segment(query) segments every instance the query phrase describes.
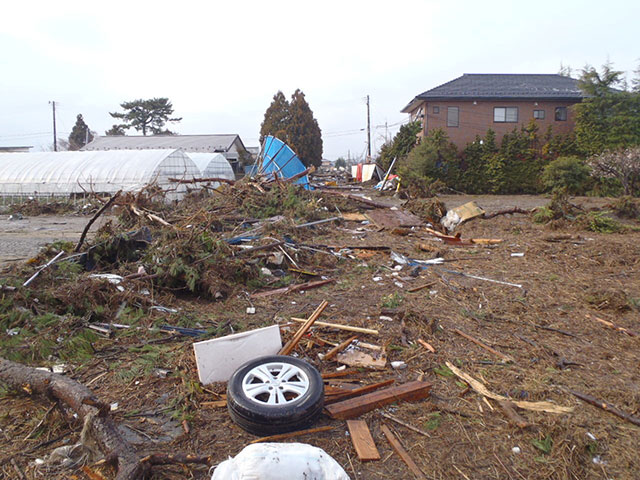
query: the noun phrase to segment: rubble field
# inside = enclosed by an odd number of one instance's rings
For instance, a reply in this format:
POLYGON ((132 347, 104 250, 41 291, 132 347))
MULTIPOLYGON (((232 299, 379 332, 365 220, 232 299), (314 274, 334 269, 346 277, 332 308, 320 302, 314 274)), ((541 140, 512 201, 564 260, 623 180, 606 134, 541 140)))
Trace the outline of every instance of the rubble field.
MULTIPOLYGON (((287 439, 318 446, 332 456, 353 479, 414 478, 382 433, 384 425, 392 430, 427 479, 636 479, 640 470, 640 426, 580 399, 582 393, 614 406, 635 419, 640 415, 640 275, 640 236, 637 219, 617 218, 608 207, 612 199, 570 198, 575 213, 543 223, 533 222, 534 212, 472 218, 454 229, 459 240, 447 241, 437 219, 428 214, 439 199, 423 199, 418 225, 381 225, 380 216, 394 220, 399 210, 378 208, 340 193, 308 192, 289 186, 237 182, 209 194, 194 194, 177 205, 163 206, 144 195, 119 197, 107 221, 98 221, 76 260, 59 262, 44 270, 25 288, 21 284, 61 250, 72 256, 75 244, 56 242, 25 263, 11 262, 0 274, 0 357, 35 367, 53 367, 88 387, 106 405, 125 440, 140 454, 179 452, 210 457, 209 465, 178 464, 153 467, 151 479, 211 478, 209 469, 258 438, 233 424, 225 407, 226 384, 200 385, 191 343, 280 323, 284 343, 302 325, 290 318, 307 318, 325 299, 329 304, 318 321, 378 330, 378 334, 358 333, 358 341, 385 348, 387 361, 383 368, 349 368, 346 375, 325 380, 326 395, 393 379, 396 386, 416 379, 432 383, 430 397, 423 401, 394 403, 363 414, 382 459, 365 463, 358 460, 345 422, 323 415, 315 426, 332 428, 287 439), (561 413, 520 408, 518 402, 546 402, 566 409, 561 413), (607 234, 592 225, 604 215, 623 227, 607 234), (479 393, 468 376, 484 385, 491 395, 479 393)), ((56 447, 76 444, 83 435, 83 425, 66 407, 31 393, 27 385, 18 391, 0 384, 0 477, 35 479, 115 479, 115 469, 89 456, 67 464, 54 462, 48 457, 56 447)), ((323 374, 338 372, 338 356, 324 361, 322 356, 355 333, 315 324, 291 354, 307 360, 323 374)), ((473 200, 489 215, 515 206, 528 210, 548 204, 548 197, 479 197, 448 195, 440 198, 447 210, 473 200)), ((400 206, 399 200, 363 189, 372 202, 400 206)))

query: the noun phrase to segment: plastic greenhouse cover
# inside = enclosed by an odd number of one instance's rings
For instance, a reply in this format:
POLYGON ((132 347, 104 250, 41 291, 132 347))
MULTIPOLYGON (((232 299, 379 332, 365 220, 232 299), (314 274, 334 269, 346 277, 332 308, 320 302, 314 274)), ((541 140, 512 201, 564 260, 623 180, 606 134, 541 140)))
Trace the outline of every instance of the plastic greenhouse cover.
MULTIPOLYGON (((271 136, 267 136, 264 140, 263 145, 263 156, 262 165, 260 171, 264 173, 276 173, 281 177, 286 179, 294 176, 306 170, 306 168, 291 148, 283 142, 275 137, 271 136)), ((309 182, 308 175, 305 175, 295 181, 295 183, 303 185, 305 189, 311 189, 309 182)))
MULTIPOLYGON (((0 153, 0 195, 26 194, 47 195, 62 195, 87 192, 112 193, 122 189, 126 191, 136 191, 151 183, 155 183, 161 186, 175 185, 169 182, 169 177, 184 178, 192 178, 200 173, 192 160, 180 150, 156 149, 152 150, 83 151, 71 152, 0 153)), ((185 189, 180 186, 174 194, 180 194, 185 189)))
POLYGON ((219 153, 193 152, 187 152, 186 154, 194 161, 201 173, 202 178, 224 178, 230 180, 234 180, 235 176, 233 169, 225 157, 219 153))

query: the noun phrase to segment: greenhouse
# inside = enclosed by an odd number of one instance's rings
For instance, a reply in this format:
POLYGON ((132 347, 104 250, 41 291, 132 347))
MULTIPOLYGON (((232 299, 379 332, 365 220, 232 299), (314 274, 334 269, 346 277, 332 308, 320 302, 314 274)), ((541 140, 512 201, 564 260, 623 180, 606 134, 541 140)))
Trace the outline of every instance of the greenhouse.
MULTIPOLYGON (((235 175, 233 169, 225 157, 219 153, 200 153, 188 152, 187 155, 194 161, 201 173, 201 178, 222 178, 230 180, 235 180, 235 175)), ((212 182, 212 187, 216 188, 221 184, 218 182, 212 182)))
POLYGON ((164 189, 175 188, 168 196, 169 200, 182 197, 186 191, 186 186, 169 182, 169 178, 189 179, 200 176, 200 171, 194 162, 181 150, 158 149, 153 150, 84 151, 72 152, 6 153, 0 153, 0 196, 16 198, 25 197, 73 197, 89 193, 112 194, 119 190, 128 191, 138 191, 147 185, 154 184, 164 189))

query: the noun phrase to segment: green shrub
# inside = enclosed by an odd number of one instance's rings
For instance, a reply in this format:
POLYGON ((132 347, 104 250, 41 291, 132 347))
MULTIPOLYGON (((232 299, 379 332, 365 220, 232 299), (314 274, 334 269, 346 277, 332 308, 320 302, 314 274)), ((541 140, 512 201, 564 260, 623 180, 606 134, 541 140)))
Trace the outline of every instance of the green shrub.
POLYGON ((584 228, 589 231, 600 233, 618 233, 626 230, 626 227, 622 224, 607 215, 611 212, 605 211, 599 212, 590 212, 581 216, 579 221, 584 224, 584 228))
POLYGON ((560 157, 550 162, 544 169, 542 175, 542 182, 547 189, 553 190, 564 188, 570 194, 575 195, 584 194, 588 188, 590 177, 590 168, 586 166, 582 159, 575 156, 568 156, 564 157, 560 157))
POLYGON ((640 207, 639 203, 630 196, 621 196, 613 205, 613 209, 616 214, 620 217, 625 218, 632 218, 630 219, 640 218, 640 207))

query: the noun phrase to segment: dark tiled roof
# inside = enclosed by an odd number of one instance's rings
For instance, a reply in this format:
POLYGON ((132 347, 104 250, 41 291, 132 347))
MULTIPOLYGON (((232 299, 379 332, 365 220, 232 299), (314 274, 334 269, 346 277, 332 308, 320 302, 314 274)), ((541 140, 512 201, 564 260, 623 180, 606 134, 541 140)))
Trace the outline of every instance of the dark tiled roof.
POLYGON ((579 101, 585 96, 578 86, 578 80, 556 74, 465 74, 460 77, 420 94, 407 106, 405 110, 417 100, 455 100, 490 99, 527 99, 572 100, 579 101))

